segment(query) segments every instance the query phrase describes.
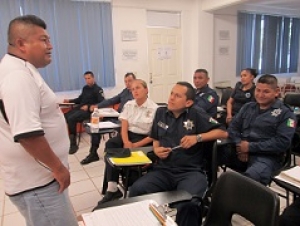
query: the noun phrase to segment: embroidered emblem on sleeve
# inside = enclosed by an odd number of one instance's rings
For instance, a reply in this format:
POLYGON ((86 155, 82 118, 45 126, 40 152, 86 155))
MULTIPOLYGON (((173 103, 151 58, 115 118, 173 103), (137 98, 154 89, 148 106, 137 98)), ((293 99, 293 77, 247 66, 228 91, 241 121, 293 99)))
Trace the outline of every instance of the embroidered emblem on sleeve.
POLYGON ((282 111, 279 107, 278 109, 274 109, 271 113, 272 116, 276 117, 280 115, 282 111))
POLYGON ((214 101, 214 97, 211 95, 209 95, 207 99, 210 103, 213 103, 214 101))
POLYGON ((297 127, 296 126, 295 120, 294 120, 290 118, 287 120, 287 126, 293 128, 297 127))
POLYGON ((193 130, 191 129, 195 126, 194 125, 193 121, 192 121, 188 119, 187 121, 183 122, 184 125, 182 126, 186 128, 186 130, 193 130))

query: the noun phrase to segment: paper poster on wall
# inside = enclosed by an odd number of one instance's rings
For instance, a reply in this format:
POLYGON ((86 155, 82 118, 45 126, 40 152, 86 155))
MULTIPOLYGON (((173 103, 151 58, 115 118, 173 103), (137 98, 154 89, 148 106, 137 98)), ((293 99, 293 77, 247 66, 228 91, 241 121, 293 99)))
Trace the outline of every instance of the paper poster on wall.
POLYGON ((230 40, 230 31, 228 30, 220 30, 219 33, 219 40, 230 40))
POLYGON ((229 46, 219 46, 218 51, 219 55, 229 55, 229 46))
POLYGON ((165 59, 165 51, 163 47, 161 47, 157 49, 157 59, 161 60, 165 59))
POLYGON ((122 30, 121 33, 122 41, 137 41, 137 31, 135 30, 122 30))
POLYGON ((171 59, 172 57, 172 48, 170 47, 165 47, 165 59, 171 59))
POLYGON ((137 54, 138 56, 138 54, 137 50, 131 49, 125 49, 127 50, 122 50, 122 59, 125 60, 137 60, 138 58, 137 54))

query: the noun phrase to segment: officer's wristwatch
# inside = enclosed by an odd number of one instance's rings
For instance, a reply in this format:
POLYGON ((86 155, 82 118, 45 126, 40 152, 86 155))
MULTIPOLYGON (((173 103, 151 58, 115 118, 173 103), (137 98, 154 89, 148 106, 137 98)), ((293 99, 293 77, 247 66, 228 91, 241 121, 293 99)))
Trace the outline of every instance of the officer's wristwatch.
POLYGON ((197 134, 196 137, 196 139, 198 143, 201 142, 202 142, 202 138, 201 134, 197 134))

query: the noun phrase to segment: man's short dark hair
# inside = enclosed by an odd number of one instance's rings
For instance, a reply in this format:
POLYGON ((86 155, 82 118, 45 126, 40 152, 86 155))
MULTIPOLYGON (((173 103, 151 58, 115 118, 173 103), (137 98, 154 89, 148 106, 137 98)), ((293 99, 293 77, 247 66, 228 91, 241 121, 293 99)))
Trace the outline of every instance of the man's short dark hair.
POLYGON ((132 76, 133 79, 136 79, 136 76, 131 72, 129 72, 125 74, 124 78, 126 78, 130 76, 132 76))
POLYGON ((258 74, 256 69, 252 68, 244 68, 246 69, 242 69, 242 72, 244 70, 249 72, 250 74, 254 76, 255 79, 258 74))
POLYGON ((94 75, 92 71, 86 71, 84 74, 84 76, 88 74, 90 74, 94 79, 94 75))
POLYGON ((190 83, 182 81, 178 82, 175 84, 183 86, 187 88, 186 96, 187 100, 192 100, 194 101, 196 93, 195 95, 195 91, 193 87, 190 83))
POLYGON ((208 73, 209 72, 205 69, 198 69, 193 73, 202 73, 206 74, 207 78, 209 76, 208 73))
POLYGON ((46 23, 40 18, 34 15, 23 15, 25 16, 20 16, 10 21, 8 29, 8 43, 10 43, 12 42, 11 38, 12 40, 13 30, 12 32, 13 27, 17 24, 30 25, 34 25, 40 27, 44 29, 48 28, 47 27, 46 23))
POLYGON ((267 74, 262 75, 258 80, 257 83, 267 84, 271 86, 274 90, 275 89, 278 87, 278 82, 277 78, 273 75, 267 74))

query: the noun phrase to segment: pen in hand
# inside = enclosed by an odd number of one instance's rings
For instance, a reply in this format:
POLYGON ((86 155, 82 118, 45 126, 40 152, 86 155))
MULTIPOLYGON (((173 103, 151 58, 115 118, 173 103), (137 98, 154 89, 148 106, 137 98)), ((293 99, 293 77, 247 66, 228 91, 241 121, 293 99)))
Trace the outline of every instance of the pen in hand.
POLYGON ((180 145, 176 146, 172 148, 171 147, 171 151, 173 151, 177 149, 182 148, 182 147, 183 146, 180 145))

